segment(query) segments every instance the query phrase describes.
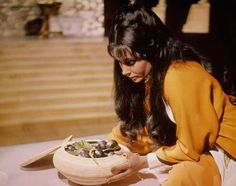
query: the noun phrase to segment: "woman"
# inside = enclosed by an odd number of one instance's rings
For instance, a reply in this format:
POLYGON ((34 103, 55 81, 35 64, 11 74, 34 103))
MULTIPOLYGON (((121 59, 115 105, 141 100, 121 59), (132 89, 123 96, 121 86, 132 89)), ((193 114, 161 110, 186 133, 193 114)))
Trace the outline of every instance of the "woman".
POLYGON ((168 171, 168 177, 161 185, 188 185, 208 185, 232 185, 236 183, 235 176, 229 176, 236 171, 236 110, 235 97, 226 95, 217 80, 208 73, 205 59, 198 54, 193 48, 175 39, 168 31, 166 27, 154 13, 134 2, 120 9, 115 17, 109 40, 108 52, 114 59, 115 109, 120 122, 112 131, 109 137, 128 147, 131 151, 128 155, 128 163, 112 168, 113 176, 108 179, 108 183, 127 177, 146 167, 163 171, 168 171))

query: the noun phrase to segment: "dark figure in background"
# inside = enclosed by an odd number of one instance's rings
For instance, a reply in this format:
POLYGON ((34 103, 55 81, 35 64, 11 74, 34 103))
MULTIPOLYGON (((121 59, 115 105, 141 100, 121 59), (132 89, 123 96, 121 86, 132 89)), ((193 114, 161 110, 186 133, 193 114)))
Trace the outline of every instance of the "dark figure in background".
POLYGON ((195 3, 199 0, 166 0, 167 5, 166 14, 166 24, 169 29, 173 34, 174 35, 180 39, 182 39, 183 35, 181 31, 184 24, 185 24, 189 10, 190 7, 192 3, 195 3))
POLYGON ((236 1, 234 0, 210 0, 211 5, 210 26, 210 41, 204 48, 212 61, 214 69, 213 68, 213 73, 223 86, 224 90, 228 93, 231 93, 232 95, 236 95, 236 62, 235 58, 236 48, 236 1))

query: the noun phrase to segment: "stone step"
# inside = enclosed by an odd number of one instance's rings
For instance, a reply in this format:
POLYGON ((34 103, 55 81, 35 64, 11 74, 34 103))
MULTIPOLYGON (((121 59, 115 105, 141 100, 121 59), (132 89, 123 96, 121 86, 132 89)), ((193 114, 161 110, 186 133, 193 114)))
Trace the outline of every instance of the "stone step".
POLYGON ((112 68, 108 66, 95 66, 91 68, 92 67, 80 67, 76 68, 76 65, 74 68, 72 65, 68 67, 67 66, 61 67, 57 67, 57 66, 53 68, 54 67, 48 68, 50 67, 44 68, 37 68, 33 67, 27 68, 13 68, 15 69, 9 68, 2 68, 1 71, 2 69, 1 75, 8 74, 20 74, 37 73, 41 73, 42 75, 48 73, 61 73, 65 72, 76 73, 80 73, 84 74, 95 73, 99 74, 100 73, 108 73, 110 72, 112 68))
POLYGON ((78 83, 71 81, 73 82, 68 82, 66 85, 64 82, 55 84, 47 83, 38 83, 38 82, 34 84, 35 83, 19 83, 20 85, 19 87, 15 82, 15 86, 7 84, 3 85, 2 86, 0 90, 0 94, 3 93, 10 93, 32 91, 41 91, 46 90, 44 91, 51 90, 58 90, 56 89, 64 90, 75 89, 79 91, 80 92, 88 90, 94 90, 94 88, 98 90, 103 90, 105 87, 108 91, 109 90, 111 89, 109 87, 113 86, 111 82, 97 82, 78 83))
POLYGON ((91 92, 106 92, 111 88, 111 84, 108 83, 104 84, 103 84, 91 86, 82 87, 84 86, 70 87, 67 88, 63 87, 56 87, 53 89, 46 89, 35 87, 35 88, 30 90, 28 89, 17 91, 15 91, 1 90, 0 95, 1 99, 6 99, 10 97, 16 97, 20 98, 35 97, 35 98, 40 97, 42 96, 47 97, 47 94, 50 98, 52 96, 64 94, 69 94, 84 93, 88 94, 91 92))
POLYGON ((107 101, 107 97, 106 96, 104 100, 100 98, 95 101, 94 97, 93 97, 89 99, 91 100, 84 101, 76 99, 72 99, 66 100, 68 99, 60 100, 62 99, 56 100, 48 100, 46 101, 44 100, 25 101, 20 104, 18 101, 17 104, 13 102, 9 103, 0 103, 0 114, 18 113, 27 112, 27 113, 32 111, 36 112, 48 110, 56 110, 65 108, 66 109, 75 109, 73 108, 89 111, 89 110, 93 111, 95 110, 104 108, 104 112, 106 107, 107 108, 111 108, 112 110, 111 104, 112 106, 112 101, 107 101), (33 102, 34 104, 31 103, 33 102))
POLYGON ((70 119, 80 119, 92 117, 97 116, 95 117, 101 116, 114 115, 114 113, 111 106, 105 105, 105 107, 103 103, 103 105, 93 105, 93 107, 89 106, 88 106, 73 108, 75 106, 69 106, 72 108, 65 108, 67 107, 62 108, 58 107, 59 108, 45 108, 44 110, 39 108, 37 111, 37 109, 28 111, 22 111, 6 113, 0 114, 1 127, 3 126, 21 124, 28 123, 28 124, 37 122, 41 122, 57 120, 70 119))
POLYGON ((12 80, 30 79, 32 80, 37 79, 48 79, 59 78, 63 78, 61 77, 68 79, 80 77, 82 78, 87 76, 87 75, 91 74, 90 78, 91 77, 96 77, 97 75, 99 79, 100 76, 102 76, 105 74, 110 74, 110 72, 109 70, 105 71, 94 71, 88 70, 90 71, 82 70, 78 71, 77 69, 72 70, 74 71, 69 71, 63 70, 55 72, 55 70, 53 73, 49 71, 49 72, 42 71, 40 72, 24 71, 22 74, 22 72, 6 73, 0 73, 0 79, 3 80, 14 81, 12 80))
POLYGON ((101 67, 101 63, 104 63, 104 66, 110 65, 111 67, 113 60, 109 57, 108 59, 104 58, 91 59, 85 58, 83 59, 81 56, 77 57, 79 56, 72 57, 68 56, 63 58, 61 57, 59 58, 55 57, 51 59, 48 61, 47 62, 45 58, 34 58, 34 62, 33 65, 31 59, 19 59, 15 60, 15 58, 14 58, 2 59, 0 57, 0 67, 13 67, 11 66, 18 67, 26 67, 30 66, 35 67, 39 67, 43 66, 43 67, 52 65, 56 66, 65 65, 80 65, 80 67, 86 66, 93 67, 93 66, 99 64, 101 67))
POLYGON ((55 119, 47 121, 40 121, 36 120, 33 124, 28 122, 19 124, 0 126, 0 146, 12 145, 19 144, 31 143, 43 141, 61 139, 72 134, 74 136, 81 136, 79 137, 86 136, 95 135, 108 133, 112 128, 116 122, 114 115, 103 115, 95 113, 94 115, 91 114, 87 116, 81 117, 83 118, 74 117, 55 119))
POLYGON ((24 87, 35 85, 40 86, 55 85, 55 84, 60 85, 67 84, 68 82, 71 84, 93 84, 94 82, 101 83, 107 83, 112 82, 113 77, 109 74, 96 74, 89 75, 83 74, 79 76, 61 76, 61 75, 50 77, 44 76, 40 76, 32 78, 23 77, 15 79, 9 78, 2 79, 0 83, 0 87, 10 87, 21 86, 19 87, 26 86, 24 87), (10 81, 10 85, 9 83, 10 81))
POLYGON ((46 92, 43 93, 45 94, 40 93, 36 95, 37 91, 36 93, 32 93, 24 94, 19 95, 19 93, 8 95, 10 94, 1 95, 0 93, 0 97, 3 99, 0 99, 0 104, 8 104, 10 105, 11 103, 16 104, 20 104, 29 102, 30 104, 34 104, 33 102, 38 103, 36 102, 47 101, 53 101, 53 100, 57 101, 59 100, 78 99, 82 102, 87 102, 100 99, 105 101, 111 98, 111 94, 110 93, 106 91, 102 91, 98 92, 99 91, 93 92, 80 92, 72 91, 65 93, 65 91, 63 92, 59 91, 55 91, 50 94, 49 94, 46 92))

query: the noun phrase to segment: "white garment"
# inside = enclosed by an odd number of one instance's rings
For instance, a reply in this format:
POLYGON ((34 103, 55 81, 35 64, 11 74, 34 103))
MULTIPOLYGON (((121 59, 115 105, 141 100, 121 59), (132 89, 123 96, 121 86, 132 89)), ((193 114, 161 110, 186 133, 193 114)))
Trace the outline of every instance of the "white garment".
MULTIPOLYGON (((151 152, 153 153, 148 153, 147 156, 149 170, 153 172, 158 178, 160 183, 161 183, 167 180, 168 178, 168 173, 171 168, 172 170, 172 166, 161 163, 157 157, 155 152, 151 152)), ((175 122, 172 111, 169 105, 163 100, 167 114, 171 121, 175 123, 175 122)))
POLYGON ((163 100, 165 107, 165 109, 170 120, 174 123, 176 123, 174 118, 173 113, 170 106, 164 101, 164 98, 163 100))
POLYGON ((221 185, 224 186, 236 186, 236 161, 227 156, 228 155, 224 153, 223 149, 219 148, 221 147, 216 146, 217 150, 211 150, 210 152, 212 155, 218 167, 221 177, 221 185))
MULTIPOLYGON (((157 157, 155 152, 152 152, 147 155, 148 164, 149 170, 153 172, 158 178, 160 183, 161 183, 167 180, 168 178, 168 173, 171 168, 172 170, 172 166, 161 163, 157 157)), ((175 122, 172 111, 169 105, 163 100, 167 114, 171 121, 175 123, 175 122)))

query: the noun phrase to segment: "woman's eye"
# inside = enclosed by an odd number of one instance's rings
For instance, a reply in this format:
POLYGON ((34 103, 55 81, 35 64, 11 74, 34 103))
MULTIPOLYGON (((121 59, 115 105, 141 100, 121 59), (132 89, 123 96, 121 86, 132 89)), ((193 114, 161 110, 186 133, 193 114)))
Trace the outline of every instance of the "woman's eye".
POLYGON ((135 64, 136 62, 136 60, 125 60, 124 64, 128 66, 131 66, 135 64))

